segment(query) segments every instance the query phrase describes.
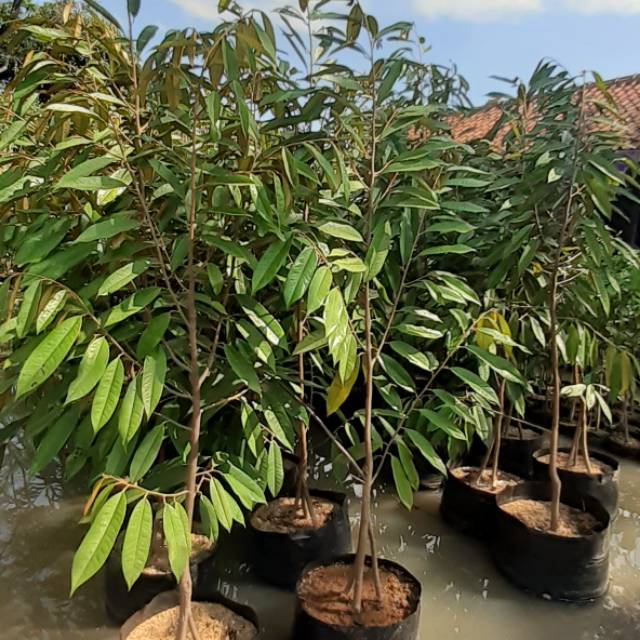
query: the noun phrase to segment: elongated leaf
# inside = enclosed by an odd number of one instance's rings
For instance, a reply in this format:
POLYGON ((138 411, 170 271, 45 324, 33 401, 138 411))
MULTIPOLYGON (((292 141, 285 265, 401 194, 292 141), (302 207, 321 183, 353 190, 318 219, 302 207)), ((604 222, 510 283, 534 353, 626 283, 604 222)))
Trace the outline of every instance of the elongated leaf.
POLYGON ((466 369, 459 367, 451 367, 451 372, 473 389, 478 394, 490 402, 497 405, 499 404, 498 398, 494 390, 476 374, 466 369))
POLYGON ((137 504, 132 512, 125 532, 122 549, 122 567, 124 578, 130 590, 146 566, 151 544, 153 519, 151 506, 146 498, 142 498, 137 504))
POLYGON ((74 241, 74 243, 79 243, 94 242, 98 240, 107 239, 112 237, 120 233, 134 229, 139 226, 139 222, 127 214, 115 214, 107 218, 101 220, 85 229, 74 241))
POLYGON ((330 291, 332 283, 332 278, 331 269, 326 266, 320 266, 316 271, 309 285, 307 300, 307 313, 312 313, 323 305, 330 291))
POLYGON ((77 425, 79 416, 79 411, 78 406, 70 409, 59 418, 47 431, 44 437, 36 449, 30 470, 30 475, 35 475, 51 462, 60 451, 70 437, 77 425))
POLYGON ((175 502, 175 505, 166 504, 163 510, 163 530, 168 549, 169 561, 172 571, 178 581, 187 567, 191 551, 191 533, 189 530, 187 514, 181 504, 175 502))
POLYGON ((103 183, 104 177, 99 176, 95 177, 91 175, 112 164, 115 160, 115 157, 103 156, 83 161, 74 167, 61 177, 55 186, 56 190, 66 188, 80 190, 97 190, 103 187, 103 183))
POLYGON ((94 339, 87 347, 80 363, 77 377, 73 380, 69 387, 66 400, 67 404, 83 397, 89 393, 98 383, 102 377, 107 367, 109 358, 109 346, 106 338, 101 336, 94 339))
POLYGON ((325 234, 334 237, 350 241, 359 242, 365 241, 359 231, 350 225, 338 222, 329 221, 320 225, 318 229, 325 234))
POLYGON ((418 431, 407 429, 406 434, 427 461, 443 475, 446 476, 447 472, 446 466, 429 441, 418 431))
POLYGON ((171 313, 167 312, 153 317, 144 330, 137 345, 136 352, 137 357, 143 359, 152 353, 162 340, 171 320, 171 313))
POLYGON ((261 392, 260 382, 252 363, 245 359, 239 350, 229 345, 224 345, 224 353, 231 368, 238 378, 245 382, 250 389, 257 393, 261 392))
POLYGON ((399 460, 395 456, 391 456, 391 461, 392 473, 398 496, 402 504, 409 510, 411 510, 413 503, 413 492, 411 488, 411 485, 399 460))
POLYGON ((47 380, 64 360, 73 346, 80 332, 82 321, 82 316, 76 316, 66 320, 49 333, 27 358, 19 374, 16 389, 16 399, 34 390, 47 380))
POLYGON ((67 297, 67 292, 64 290, 59 290, 52 296, 37 316, 36 321, 36 333, 39 334, 48 327, 55 318, 59 312, 64 307, 67 297))
POLYGON ((160 293, 160 289, 156 287, 144 289, 135 293, 128 297, 122 302, 111 309, 106 316, 104 320, 104 326, 107 327, 116 324, 129 317, 141 311, 155 299, 160 293))
POLYGON ((165 429, 164 425, 158 425, 149 432, 138 447, 131 462, 130 471, 129 476, 132 482, 136 482, 144 476, 149 470, 153 464, 157 456, 163 441, 165 433, 165 429))
POLYGON ((455 439, 465 441, 466 436, 459 428, 455 426, 447 416, 440 412, 436 412, 429 409, 424 408, 419 410, 419 413, 426 417, 433 426, 455 439))
POLYGON ((219 525, 215 509, 209 497, 205 495, 200 496, 199 508, 201 523, 204 532, 213 540, 217 540, 219 533, 219 525))
POLYGON ((252 293, 254 294, 267 285, 273 280, 283 265, 287 257, 291 243, 291 239, 284 241, 275 241, 266 251, 259 261, 254 270, 252 281, 252 293))
POLYGON ((310 247, 306 247, 299 255, 294 262, 286 279, 283 290, 283 294, 286 306, 289 307, 303 297, 312 280, 317 265, 317 261, 315 251, 310 247))
POLYGON ((150 418, 158 404, 162 396, 166 374, 167 365, 165 352, 162 348, 158 348, 153 354, 147 356, 144 361, 141 393, 146 414, 150 418))
POLYGON ((350 394, 357 379, 359 370, 359 366, 354 366, 350 376, 343 383, 341 376, 337 372, 327 392, 326 403, 326 411, 328 416, 336 412, 344 403, 350 394))
POLYGON ((37 281, 30 285, 26 290, 18 313, 16 325, 16 334, 18 338, 24 337, 28 332, 36 317, 41 293, 41 282, 37 281))
POLYGON ((407 343, 400 341, 392 341, 389 344, 392 349, 412 364, 426 371, 432 372, 437 367, 438 362, 431 352, 424 353, 418 349, 407 343))
POLYGON ((472 352, 483 362, 484 362, 504 379, 521 385, 526 386, 526 382, 515 366, 506 359, 491 353, 485 349, 472 345, 468 345, 468 350, 472 352))
POLYGON ((119 357, 109 364, 101 378, 95 393, 91 410, 91 421, 95 432, 99 431, 109 420, 115 411, 119 401, 124 379, 124 367, 119 357))
POLYGON ((124 520, 126 511, 126 497, 123 492, 119 492, 108 499, 100 509, 95 516, 89 530, 83 539, 73 559, 71 575, 71 595, 85 582, 98 572, 105 562, 112 549, 124 520))
POLYGON ((404 367, 400 363, 390 356, 385 354, 380 354, 380 361, 384 370, 392 381, 402 388, 408 391, 415 391, 415 384, 412 377, 404 367))
POLYGON ((272 442, 268 449, 267 460, 267 485, 272 496, 276 496, 281 490, 284 479, 284 470, 281 450, 279 446, 272 442))
POLYGON ((118 421, 118 429, 122 443, 126 445, 135 435, 141 425, 144 413, 144 406, 140 391, 140 386, 138 378, 134 377, 129 384, 124 396, 119 410, 118 421))
POLYGON ((235 502, 233 498, 216 478, 212 478, 210 482, 210 489, 211 497, 219 523, 229 532, 233 526, 235 509, 235 502))
POLYGON ((255 480, 243 471, 237 467, 231 466, 228 472, 223 475, 225 479, 241 502, 247 509, 251 509, 256 503, 265 503, 266 499, 263 491, 255 480))
POLYGON ((149 266, 147 260, 140 260, 130 263, 118 269, 107 277, 98 290, 98 296, 103 296, 117 291, 121 289, 140 275, 146 271, 149 266))

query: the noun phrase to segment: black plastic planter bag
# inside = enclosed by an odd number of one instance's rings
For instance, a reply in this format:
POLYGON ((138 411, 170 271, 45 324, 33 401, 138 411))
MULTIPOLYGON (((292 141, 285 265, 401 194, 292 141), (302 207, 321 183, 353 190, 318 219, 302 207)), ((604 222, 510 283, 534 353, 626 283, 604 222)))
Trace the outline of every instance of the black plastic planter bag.
POLYGON ((546 435, 545 431, 541 428, 526 425, 527 430, 536 432, 537 436, 533 438, 505 437, 502 438, 500 457, 500 468, 506 471, 527 479, 532 479, 534 476, 534 465, 533 456, 534 452, 543 447, 545 443, 546 435))
MULTIPOLYGON (((491 535, 495 522, 496 494, 484 491, 452 473, 449 468, 440 506, 440 510, 444 520, 457 529, 465 533, 481 538, 491 535)), ((480 471, 474 467, 462 467, 463 470, 480 471)), ((513 475, 511 479, 518 479, 513 475)))
POLYGON ((326 562, 351 550, 351 538, 346 495, 338 492, 319 490, 311 490, 311 496, 327 500, 336 505, 331 516, 322 528, 303 530, 293 533, 262 531, 253 527, 249 518, 249 527, 252 533, 252 551, 254 568, 257 574, 266 581, 277 586, 290 589, 294 587, 302 571, 308 563, 317 560, 326 562))
MULTIPOLYGON (((399 564, 385 559, 379 559, 379 567, 393 572, 412 584, 413 601, 411 614, 398 623, 382 627, 343 626, 329 624, 316 619, 306 612, 299 598, 296 598, 295 618, 291 640, 417 640, 420 621, 420 608, 421 586, 418 580, 399 564)), ((315 568, 331 564, 331 562, 313 562, 304 569, 301 578, 315 568)), ((349 564, 353 562, 354 554, 349 554, 335 559, 334 562, 349 564)), ((367 565, 370 566, 370 558, 367 558, 367 565)))
MULTIPOLYGON (((615 458, 602 452, 594 451, 590 453, 590 459, 602 462, 612 468, 612 473, 605 475, 589 475, 585 473, 578 473, 564 469, 558 465, 558 472, 563 488, 571 489, 576 495, 590 496, 598 500, 607 511, 613 520, 617 512, 619 463, 615 458)), ((541 449, 534 454, 535 478, 541 481, 546 481, 549 473, 549 465, 538 459, 549 454, 549 449, 541 449)), ((559 448, 558 452, 569 453, 570 448, 559 448)))
POLYGON ((562 503, 589 512, 596 518, 598 525, 591 535, 576 537, 565 537, 530 528, 516 517, 503 510, 501 506, 518 499, 549 501, 551 497, 551 489, 549 483, 527 482, 504 491, 497 499, 496 528, 493 544, 493 555, 496 565, 509 581, 519 587, 536 595, 554 600, 581 602, 597 599, 606 593, 608 585, 610 529, 610 519, 607 510, 593 497, 576 494, 570 487, 562 490, 562 503))

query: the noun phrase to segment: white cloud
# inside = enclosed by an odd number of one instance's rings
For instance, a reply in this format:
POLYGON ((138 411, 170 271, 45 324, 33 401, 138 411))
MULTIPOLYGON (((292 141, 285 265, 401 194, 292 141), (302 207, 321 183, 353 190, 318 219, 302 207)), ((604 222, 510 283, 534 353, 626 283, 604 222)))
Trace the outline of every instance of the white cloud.
MULTIPOLYGON (((198 18, 212 20, 217 20, 219 16, 218 9, 218 0, 170 0, 170 2, 180 7, 187 13, 198 18)), ((281 0, 244 0, 239 3, 245 9, 261 9, 265 11, 269 11, 288 3, 281 0)))
MULTIPOLYGON (((542 0, 412 0, 415 11, 430 18, 438 18, 445 17, 459 20, 479 22, 488 21, 511 16, 538 12, 543 9, 542 0)), ((635 0, 626 0, 630 3, 635 0)))
POLYGON ((640 14, 640 0, 566 0, 567 7, 580 13, 593 14, 640 14))

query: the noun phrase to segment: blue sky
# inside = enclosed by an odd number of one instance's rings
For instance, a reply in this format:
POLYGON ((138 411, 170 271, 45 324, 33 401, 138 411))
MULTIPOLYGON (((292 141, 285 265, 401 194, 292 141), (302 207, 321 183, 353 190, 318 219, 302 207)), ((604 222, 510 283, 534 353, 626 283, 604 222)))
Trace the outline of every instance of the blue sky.
MULTIPOLYGON (((399 20, 415 21, 418 30, 432 46, 431 61, 444 63, 455 62, 471 84, 471 97, 476 104, 483 104, 487 92, 505 87, 490 79, 490 75, 527 77, 538 60, 549 56, 577 74, 584 70, 596 70, 607 79, 640 72, 640 0, 362 0, 365 9, 376 16, 381 24, 399 20)), ((217 0, 143 0, 137 25, 156 24, 162 29, 190 26, 205 28, 217 20, 217 0)), ((297 0, 243 0, 241 5, 267 10, 286 4, 297 4, 297 0)), ((126 0, 102 0, 103 5, 123 20, 126 0)))

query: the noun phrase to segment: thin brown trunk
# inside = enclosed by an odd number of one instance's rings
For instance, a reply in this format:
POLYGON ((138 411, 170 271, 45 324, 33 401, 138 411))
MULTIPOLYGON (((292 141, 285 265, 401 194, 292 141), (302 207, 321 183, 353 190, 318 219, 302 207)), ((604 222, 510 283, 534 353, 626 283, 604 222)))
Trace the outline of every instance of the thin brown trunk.
POLYGON ((369 539, 371 551, 372 571, 376 596, 379 602, 382 600, 382 587, 375 540, 372 521, 369 524, 369 539))
POLYGON ((369 284, 365 283, 364 295, 365 350, 364 357, 365 361, 366 389, 364 427, 363 437, 365 453, 364 468, 364 479, 362 487, 362 501, 356 553, 354 561, 354 593, 353 606, 355 611, 359 613, 362 609, 362 599, 367 542, 371 523, 371 503, 373 462, 372 441, 371 437, 372 427, 373 371, 371 319, 369 284))
POLYGON ((588 474, 593 474, 593 470, 588 448, 588 431, 587 427, 588 423, 588 411, 586 402, 582 400, 580 423, 581 443, 581 448, 588 474))
MULTIPOLYGON (((191 179, 190 189, 191 193, 188 236, 187 273, 187 326, 190 370, 189 377, 191 389, 191 405, 192 413, 190 431, 190 447, 187 462, 186 491, 186 510, 190 534, 193 528, 199 449, 199 442, 201 423, 201 378, 198 357, 195 259, 194 251, 196 230, 197 187, 196 182, 196 127, 194 126, 192 134, 191 179)), ((192 581, 190 571, 190 558, 187 558, 179 584, 180 616, 175 640, 186 640, 187 631, 191 625, 191 613, 192 581)))
POLYGON ((499 401, 499 411, 497 417, 496 416, 497 423, 495 427, 495 446, 491 482, 492 489, 496 489, 498 478, 498 470, 500 454, 502 429, 502 428, 505 388, 506 382, 503 378, 500 384, 498 397, 499 401))
POLYGON ((480 486, 483 475, 488 466, 490 459, 496 445, 497 436, 496 438, 495 427, 492 434, 491 442, 483 459, 480 469, 480 471, 475 481, 475 486, 480 486))
MULTIPOLYGON (((576 405, 576 400, 574 399, 572 406, 572 413, 570 422, 574 425, 574 435, 570 452, 568 465, 569 467, 576 466, 577 462, 581 437, 581 415, 576 423, 574 423, 574 417, 576 405)), ((574 384, 576 385, 580 384, 580 376, 579 367, 575 364, 573 374, 574 384)))

